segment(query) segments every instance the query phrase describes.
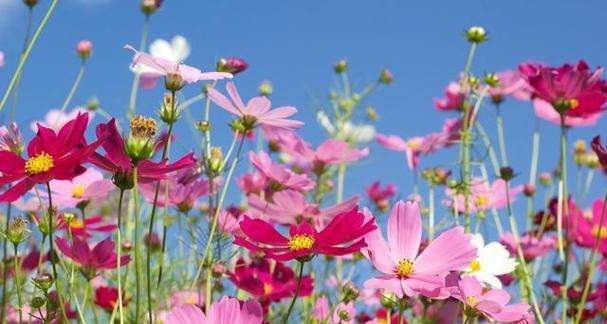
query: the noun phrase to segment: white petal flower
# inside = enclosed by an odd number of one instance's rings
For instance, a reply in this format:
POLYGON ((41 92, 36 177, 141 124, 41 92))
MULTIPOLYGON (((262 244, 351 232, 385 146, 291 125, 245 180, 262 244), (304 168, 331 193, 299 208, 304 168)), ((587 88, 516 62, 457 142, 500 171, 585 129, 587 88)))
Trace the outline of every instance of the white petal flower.
POLYGON ((466 275, 474 276, 482 283, 493 288, 501 288, 502 286, 501 282, 497 276, 506 274, 514 271, 516 264, 516 260, 510 257, 510 254, 504 246, 497 242, 492 242, 486 245, 485 246, 483 237, 479 234, 474 234, 471 242, 478 250, 478 255, 476 259, 472 261, 469 267, 465 271, 466 275))
MULTIPOLYGON (((171 42, 163 39, 155 39, 149 46, 149 55, 178 63, 185 61, 189 56, 191 52, 191 47, 187 39, 181 35, 177 35, 172 38, 171 42)), ((144 65, 131 66, 131 70, 135 73, 140 73, 151 72, 154 70, 144 65)))

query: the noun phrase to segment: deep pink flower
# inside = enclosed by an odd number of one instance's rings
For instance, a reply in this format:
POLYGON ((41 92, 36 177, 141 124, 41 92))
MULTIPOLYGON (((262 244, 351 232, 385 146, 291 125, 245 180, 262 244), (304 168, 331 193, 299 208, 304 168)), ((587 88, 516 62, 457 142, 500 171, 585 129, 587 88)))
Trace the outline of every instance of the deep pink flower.
POLYGON ((61 215, 58 219, 56 225, 58 229, 67 231, 71 229, 71 235, 88 238, 92 237, 91 232, 104 233, 108 233, 112 232, 118 228, 115 224, 110 224, 104 223, 103 217, 101 216, 86 217, 84 221, 79 219, 75 218, 68 224, 65 219, 65 215, 61 215))
POLYGON ((269 155, 263 151, 258 152, 260 153, 249 152, 249 158, 254 167, 262 174, 267 177, 273 190, 288 189, 303 191, 308 191, 314 188, 315 183, 304 174, 296 174, 284 166, 279 164, 273 163, 269 155))
POLYGON ((373 220, 365 221, 364 215, 355 208, 350 211, 335 216, 324 229, 318 231, 312 226, 306 222, 290 226, 289 238, 282 235, 269 223, 260 219, 252 219, 245 215, 244 220, 240 223, 241 231, 247 237, 237 236, 234 244, 242 246, 252 251, 261 251, 266 253, 267 257, 280 261, 286 261, 294 259, 305 258, 318 254, 332 255, 337 256, 348 255, 357 251, 366 246, 363 236, 376 228, 373 220), (345 245, 351 241, 351 245, 345 245))
MULTIPOLYGON (((115 184, 117 178, 128 179, 132 181, 133 171, 133 165, 125 150, 125 144, 116 127, 115 120, 111 119, 108 123, 98 125, 96 130, 98 138, 102 137, 106 137, 107 141, 103 142, 102 146, 105 151, 105 155, 95 153, 91 158, 91 162, 100 168, 114 174, 115 184)), ((139 161, 137 165, 138 173, 138 181, 141 183, 148 183, 167 178, 167 175, 171 172, 194 166, 196 162, 193 153, 190 153, 170 165, 167 160, 156 162, 149 160, 139 161)))
POLYGON ((0 126, 0 150, 13 152, 19 156, 22 152, 24 147, 22 136, 18 127, 15 122, 11 122, 9 129, 5 126, 0 126))
MULTIPOLYGON (((95 304, 105 310, 106 312, 111 313, 115 310, 115 308, 118 303, 118 289, 113 287, 101 286, 103 287, 98 287, 95 291, 95 304)), ((124 292, 122 292, 122 304, 124 308, 128 305, 128 301, 124 295, 124 292)))
MULTIPOLYGON (((525 233, 520 239, 520 244, 523 251, 524 258, 528 261, 530 261, 539 256, 543 256, 553 251, 556 247, 557 239, 553 236, 547 236, 545 235, 540 239, 530 233, 525 233)), ((514 255, 518 255, 513 235, 508 232, 503 235, 500 239, 500 242, 514 255)))
POLYGON ((289 106, 281 107, 270 110, 271 103, 268 98, 262 96, 251 98, 245 106, 238 92, 234 83, 230 82, 226 85, 226 89, 230 97, 230 100, 214 88, 208 89, 208 97, 216 104, 227 111, 239 117, 245 126, 250 129, 257 125, 265 125, 283 128, 297 128, 302 126, 303 122, 292 120, 287 118, 297 112, 297 109, 289 106))
MULTIPOLYGON (((496 180, 489 186, 487 179, 476 177, 471 180, 471 184, 469 202, 469 211, 474 213, 491 209, 498 209, 507 207, 506 186, 506 182, 500 178, 496 180)), ((452 189, 447 189, 446 193, 451 199, 445 202, 446 205, 453 206, 453 199, 455 199, 457 203, 457 208, 459 212, 465 212, 465 196, 461 193, 456 193, 456 191, 452 189)), ((509 189, 509 196, 510 202, 514 201, 519 194, 523 191, 523 186, 519 185, 509 189)))
MULTIPOLYGON (((422 222, 418 204, 414 202, 406 202, 400 201, 394 205, 388 220, 388 242, 385 241, 380 230, 376 230, 365 236, 368 246, 364 251, 373 264, 383 275, 367 280, 364 285, 368 288, 385 289, 394 293, 400 298, 404 296, 415 296, 420 294, 430 298, 443 298, 445 277, 450 271, 464 270, 477 255, 477 250, 471 243, 471 236, 464 233, 463 227, 455 227, 443 233, 430 243, 423 251, 419 253, 422 236, 422 222)), ((369 211, 365 210, 368 218, 373 218, 369 211)))
POLYGON ((533 96, 550 103, 555 110, 567 116, 574 117, 589 117, 600 113, 606 109, 602 106, 607 102, 607 96, 605 92, 605 83, 601 78, 603 69, 599 67, 596 71, 592 71, 585 61, 581 60, 574 65, 566 64, 559 67, 550 67, 539 64, 521 64, 518 69, 526 79, 533 90, 533 96))
POLYGON ((605 148, 601 142, 601 140, 600 136, 597 136, 593 138, 591 145, 594 152, 595 152, 599 159, 601 165, 606 173, 607 173, 607 148, 605 148))
POLYGON ((263 312, 259 303, 253 299, 248 300, 241 305, 238 299, 226 296, 224 296, 219 301, 212 304, 205 314, 199 307, 189 304, 187 304, 173 308, 167 317, 167 323, 176 324, 231 324, 238 323, 261 324, 263 319, 263 312))
POLYGON ((88 114, 80 114, 75 118, 62 127, 58 134, 50 129, 38 124, 38 132, 28 145, 27 152, 29 157, 27 161, 13 152, 0 150, 0 171, 2 175, 0 179, 0 186, 17 181, 17 183, 0 195, 0 202, 12 202, 19 198, 36 184, 48 182, 52 180, 70 180, 86 171, 82 165, 105 139, 102 135, 97 141, 87 146, 84 135, 88 122, 88 114))
MULTIPOLYGON (((140 64, 149 67, 155 72, 157 77, 175 74, 180 76, 182 80, 188 83, 193 83, 198 81, 211 80, 219 80, 227 78, 231 79, 233 74, 222 72, 208 72, 204 73, 200 70, 193 67, 150 55, 146 53, 140 52, 129 45, 124 46, 135 53, 132 62, 133 66, 140 64)), ((146 72, 150 75, 154 72, 146 72)))
MULTIPOLYGON (((55 240, 59 250, 66 256, 82 267, 83 274, 89 279, 91 279, 96 276, 99 270, 107 269, 109 270, 117 268, 117 257, 115 251, 115 245, 113 240, 109 237, 97 243, 95 247, 91 249, 86 241, 74 236, 71 247, 65 238, 59 237, 55 240)), ((124 266, 130 262, 131 258, 129 255, 121 256, 120 262, 121 266, 124 266)))
POLYGON ((382 188, 379 181, 375 181, 369 186, 364 189, 370 201, 374 203, 377 209, 381 211, 386 211, 389 207, 389 203, 390 199, 394 196, 398 189, 395 185, 391 183, 382 188))
POLYGON ((591 206, 591 210, 587 213, 583 212, 579 212, 572 225, 574 226, 576 234, 576 240, 581 247, 593 248, 595 241, 598 235, 599 241, 598 250, 607 255, 607 209, 602 199, 596 199, 591 206), (606 213, 601 217, 602 212, 606 213))
POLYGON ((226 72, 235 75, 244 71, 249 67, 248 63, 243 59, 235 57, 231 57, 229 58, 222 58, 218 60, 217 66, 217 70, 221 72, 226 72))
POLYGON ((465 96, 469 91, 467 88, 462 96, 460 84, 459 82, 452 82, 445 88, 445 98, 435 98, 434 102, 436 109, 444 111, 454 111, 461 110, 465 96))
POLYGON ((303 221, 313 224, 318 229, 323 228, 325 223, 337 215, 351 210, 358 205, 359 199, 354 197, 336 205, 322 209, 316 204, 312 204, 307 202, 305 195, 298 191, 292 190, 284 190, 272 194, 272 202, 268 202, 255 195, 250 195, 248 199, 251 215, 273 222, 295 225, 303 221))
POLYGON ((472 309, 491 320, 502 322, 517 322, 528 318, 530 307, 528 304, 518 304, 506 305, 510 300, 510 294, 506 291, 502 289, 492 289, 485 291, 478 280, 474 277, 464 277, 460 279, 458 286, 459 291, 452 294, 453 297, 463 302, 467 308, 472 309))
MULTIPOLYGON (((556 125, 560 125, 561 122, 560 115, 552 106, 552 105, 545 101, 540 99, 534 99, 533 103, 536 116, 546 120, 556 125)), ((595 125, 601 116, 601 114, 594 114, 586 116, 565 116, 565 125, 569 127, 579 126, 582 127, 591 126, 595 125)))
MULTIPOLYGON (((52 180, 50 183, 52 193, 53 203, 60 208, 75 208, 79 203, 84 202, 104 199, 115 188, 111 180, 104 178, 102 173, 92 168, 88 168, 84 173, 69 180, 52 180)), ((48 194, 44 192, 40 192, 40 196, 47 198, 48 194)))

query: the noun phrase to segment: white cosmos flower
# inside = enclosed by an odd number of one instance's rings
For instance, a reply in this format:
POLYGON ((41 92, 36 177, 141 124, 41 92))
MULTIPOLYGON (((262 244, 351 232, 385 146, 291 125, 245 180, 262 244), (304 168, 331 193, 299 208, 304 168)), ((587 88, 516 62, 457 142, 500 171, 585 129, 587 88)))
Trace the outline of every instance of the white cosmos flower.
POLYGON ((472 261, 469 267, 464 270, 466 275, 473 276, 477 278, 480 282, 493 288, 502 288, 502 284, 497 276, 506 274, 514 271, 516 264, 516 260, 510 257, 510 254, 504 246, 497 242, 492 242, 486 245, 485 246, 483 236, 479 234, 474 234, 471 242, 478 250, 478 255, 476 259, 472 261))
MULTIPOLYGON (((178 63, 182 63, 190 55, 191 49, 189 42, 183 36, 177 35, 172 38, 171 42, 163 39, 157 39, 152 42, 149 47, 149 54, 155 57, 178 63)), ((139 82, 140 86, 146 89, 151 89, 155 86, 159 78, 155 70, 143 64, 130 65, 130 68, 133 73, 139 74, 140 77, 139 82)))
POLYGON ((325 131, 335 138, 355 145, 360 144, 365 144, 373 140, 375 135, 375 129, 372 125, 360 124, 355 124, 347 120, 339 130, 333 124, 329 117, 324 111, 321 110, 317 112, 316 117, 318 122, 325 131))

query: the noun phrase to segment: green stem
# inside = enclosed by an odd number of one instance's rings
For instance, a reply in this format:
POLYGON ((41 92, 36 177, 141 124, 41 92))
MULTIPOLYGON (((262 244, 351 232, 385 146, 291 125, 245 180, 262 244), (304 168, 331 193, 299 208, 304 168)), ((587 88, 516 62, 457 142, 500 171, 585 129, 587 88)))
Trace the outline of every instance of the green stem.
POLYGON ((141 293, 141 284, 140 251, 140 219, 139 201, 138 178, 138 168, 134 166, 133 171, 134 185, 133 192, 134 207, 135 229, 135 239, 134 237, 135 244, 134 248, 135 269, 136 291, 136 304, 135 319, 135 323, 140 323, 139 316, 140 316, 142 296, 141 293))
MULTIPOLYGON (((128 109, 127 113, 127 117, 130 119, 134 117, 135 111, 135 107, 136 103, 140 77, 140 73, 134 73, 133 81, 131 87, 130 97, 128 109)), ((149 27, 149 15, 145 15, 145 18, 140 42, 139 51, 144 51, 147 43, 147 39, 149 27)))
MULTIPOLYGON (((8 274, 8 269, 5 267, 3 267, 2 283, 3 289, 1 306, 0 313, 0 323, 4 323, 5 316, 5 312, 7 300, 8 288, 7 282, 8 274)), ((8 202, 7 207, 7 216, 5 222, 5 232, 7 234, 10 221, 12 210, 12 204, 8 202)), ((5 237, 3 237, 3 249, 2 260, 6 259, 8 252, 8 239, 5 237)))
POLYGON ((599 221, 597 235, 596 235, 593 247, 590 265, 585 283, 583 292, 580 301, 578 305, 577 313, 575 319, 574 324, 580 323, 581 319, 592 281, 597 261, 598 252, 598 248, 601 238, 600 234, 604 228, 603 227, 603 223, 606 212, 607 202, 607 192, 606 192, 601 210, 600 220, 599 221))
POLYGON ((429 195, 428 199, 429 203, 429 222, 428 239, 430 243, 433 240, 434 232, 434 221, 435 223, 434 216, 435 218, 434 211, 434 189, 432 185, 430 185, 428 191, 429 189, 428 195, 429 195))
POLYGON ((124 323, 123 305, 122 296, 122 287, 121 260, 122 244, 121 240, 122 232, 121 228, 122 218, 122 207, 124 194, 125 190, 120 188, 119 200, 118 204, 117 229, 117 243, 116 247, 117 259, 117 275, 118 297, 118 311, 120 324, 124 323))
POLYGON ((303 275, 304 266, 305 262, 299 261, 299 268, 298 275, 299 273, 298 281, 295 293, 292 299, 287 312, 284 317, 282 321, 282 324, 286 324, 293 309, 296 301, 299 295, 300 290, 302 281, 303 275))
MULTIPOLYGON (((52 200, 52 195, 50 186, 50 182, 46 182, 48 197, 48 206, 49 228, 49 252, 51 256, 56 256, 56 252, 54 250, 54 236, 53 238, 54 230, 54 210, 52 200)), ((65 308, 65 304, 63 300, 63 296, 61 294, 60 283, 60 279, 57 272, 55 263, 52 259, 51 262, 54 281, 59 302, 61 313, 64 321, 68 321, 66 312, 65 308)))
POLYGON ((10 81, 8 88, 7 88, 1 101, 0 102, 0 111, 2 111, 8 99, 13 88, 23 69, 24 65, 28 58, 42 31, 46 25, 48 21, 58 2, 58 0, 53 0, 48 9, 45 15, 33 36, 33 37, 26 50, 20 60, 17 68, 10 81))
MULTIPOLYGON (((566 153, 567 147, 566 129, 565 122, 565 116, 563 112, 561 115, 561 179, 562 193, 561 197, 562 201, 562 207, 561 216, 566 218, 565 222, 566 228, 564 266, 562 276, 561 295, 562 299, 561 322, 565 323, 567 318, 568 296, 567 292, 568 286, 567 280, 568 276, 569 251, 570 247, 569 240, 569 211, 567 183, 567 162, 566 164, 567 157, 566 153)), ((561 236, 561 246, 563 243, 561 236)), ((560 235, 562 236, 562 230, 560 235)))
POLYGON ((22 300, 21 293, 20 272, 20 262, 18 258, 18 243, 14 243, 13 245, 14 249, 14 264, 15 278, 15 282, 17 293, 18 303, 19 323, 22 323, 22 300))
MULTIPOLYGON (((337 181, 336 203, 338 204, 343 201, 343 195, 345 179, 346 164, 340 164, 338 168, 337 181)), ((343 275, 343 260, 340 258, 336 258, 336 275, 337 279, 340 284, 342 283, 343 275)))
POLYGON ((502 159, 502 166, 508 166, 508 162, 505 143, 505 139, 503 123, 503 119, 501 113, 501 111, 499 105, 496 105, 496 111, 497 115, 496 119, 498 138, 499 145, 501 157, 502 159))
MULTIPOLYGON (((85 71, 85 67, 86 59, 83 59, 78 73, 70 91, 63 104, 60 111, 62 113, 65 112, 77 90, 82 79, 85 71)), ((60 114, 59 113, 54 122, 54 125, 56 128, 60 118, 60 114)))

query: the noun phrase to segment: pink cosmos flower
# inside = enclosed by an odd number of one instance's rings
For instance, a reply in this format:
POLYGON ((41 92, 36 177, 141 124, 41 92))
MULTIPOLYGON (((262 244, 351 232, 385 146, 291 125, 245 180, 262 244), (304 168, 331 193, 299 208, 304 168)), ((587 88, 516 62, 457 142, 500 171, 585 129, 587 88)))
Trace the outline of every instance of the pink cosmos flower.
MULTIPOLYGON (((166 181, 161 181, 158 193, 157 205, 162 207, 166 205, 176 207, 183 212, 187 212, 193 207, 195 202, 198 198, 209 194, 210 184, 207 178, 202 178, 200 173, 190 168, 176 171, 169 174, 166 181), (164 197, 168 187, 168 196, 164 197)), ((142 194, 148 203, 153 203, 156 191, 156 183, 152 183, 141 184, 140 189, 142 194)), ((222 179, 217 178, 213 184, 214 192, 221 184, 222 179)))
POLYGON ((342 213, 350 211, 358 205, 359 199, 356 197, 351 198, 339 204, 322 209, 316 204, 312 204, 307 202, 305 195, 298 191, 292 190, 284 190, 272 194, 272 202, 263 201, 259 196, 254 195, 248 196, 248 201, 251 214, 258 217, 282 224, 288 224, 295 225, 303 221, 309 222, 311 224, 315 225, 317 229, 321 228, 325 222, 342 213))
POLYGON ((205 293, 200 291, 181 290, 177 290, 172 293, 170 299, 170 303, 169 301, 171 307, 176 307, 188 304, 199 306, 205 305, 204 304, 205 293))
MULTIPOLYGON (((476 177, 471 180, 471 184, 469 202, 469 211, 473 213, 486 210, 503 208, 507 206, 506 187, 506 182, 500 178, 496 180, 489 186, 488 182, 485 178, 476 177)), ((463 194, 459 193, 452 189, 447 189, 446 194, 452 198, 444 203, 449 206, 453 205, 453 199, 456 199, 458 212, 465 212, 465 198, 463 194)), ((523 191, 523 186, 521 185, 509 189, 509 197, 511 202, 515 200, 518 195, 523 191)))
POLYGON ((389 207, 389 203, 390 199, 394 196, 398 189, 395 185, 391 183, 382 188, 379 181, 375 181, 369 186, 364 189, 368 197, 375 205, 378 210, 382 211, 386 211, 389 207))
POLYGON ((336 139, 329 139, 319 145, 314 154, 313 160, 316 168, 317 167, 328 165, 336 165, 356 161, 363 157, 367 156, 369 152, 368 148, 360 149, 362 150, 350 148, 347 143, 336 139))
POLYGON ((460 279, 458 286, 460 290, 451 295, 464 303, 466 307, 479 313, 491 320, 502 322, 518 322, 528 318, 530 306, 526 304, 517 304, 507 305, 510 299, 510 294, 502 289, 491 289, 486 292, 475 277, 464 277, 460 279))
MULTIPOLYGON (((69 180, 54 180, 50 182, 52 194, 53 202, 58 208, 75 208, 79 203, 89 201, 105 199, 109 193, 115 188, 111 180, 103 178, 103 174, 93 168, 89 168, 84 173, 69 180)), ((44 192, 40 192, 41 196, 46 198, 48 194, 44 192)))
POLYGON ((463 98, 469 90, 466 88, 466 93, 462 97, 460 83, 456 82, 452 82, 445 88, 445 98, 435 98, 434 101, 435 108, 438 110, 447 111, 454 111, 461 110, 463 102, 463 98))
POLYGON ((605 172, 607 173, 607 148, 605 148, 601 142, 601 140, 600 136, 597 136, 593 138, 591 145, 594 152, 595 152, 599 159, 599 161, 605 172))
MULTIPOLYGON (((530 261, 539 256, 543 256, 556 249, 557 237, 544 235, 540 240, 534 235, 530 233, 525 233, 520 239, 520 243, 525 260, 530 261)), ((513 235, 508 232, 503 235, 500 239, 500 242, 514 255, 518 255, 513 235)))
POLYGON ((499 104, 507 95, 520 100, 530 100, 531 96, 532 90, 520 72, 507 70, 509 71, 496 72, 496 75, 499 80, 497 87, 488 87, 488 94, 494 103, 499 104))
POLYGON ((19 155, 22 153, 24 145, 22 136, 18 127, 15 122, 11 122, 9 128, 5 126, 0 126, 0 150, 8 151, 13 152, 19 155))
MULTIPOLYGON (((115 310, 115 308, 118 303, 119 296, 119 292, 117 288, 105 286, 101 286, 103 287, 98 287, 95 291, 95 298, 94 303, 97 305, 106 311, 106 312, 111 313, 115 310)), ((122 303, 123 307, 127 307, 128 301, 124 294, 124 290, 122 293, 122 303)))
POLYGON ((586 118, 600 113, 606 109, 602 106, 607 102, 607 95, 605 92, 605 83, 601 78, 603 69, 599 67, 596 71, 592 71, 585 61, 581 60, 574 65, 566 64, 559 67, 549 67, 538 64, 520 64, 519 69, 533 90, 533 96, 543 100, 551 104, 556 111, 571 117, 581 117, 586 118))
MULTIPOLYGON (((98 270, 107 269, 116 269, 117 265, 117 257, 115 253, 115 245, 111 238, 109 237, 96 244, 96 245, 91 251, 91 249, 86 241, 77 237, 73 238, 71 247, 65 238, 59 237, 55 240, 59 250, 66 256, 82 267, 83 274, 90 280, 96 276, 98 270)), ((129 255, 121 256, 120 262, 121 266, 124 266, 130 262, 131 258, 129 255)))
POLYGON ((261 173, 257 172, 253 172, 251 173, 247 173, 241 177, 237 179, 237 183, 241 190, 247 195, 254 194, 258 194, 263 191, 266 187, 267 182, 267 178, 261 173))
POLYGON ((89 111, 82 107, 78 107, 69 112, 63 112, 59 109, 50 109, 45 115, 43 121, 37 120, 30 123, 30 127, 33 132, 38 132, 38 124, 56 131, 59 131, 65 124, 74 119, 81 114, 88 114, 89 119, 92 119, 94 117, 94 113, 89 111))
POLYGON ((221 72, 208 72, 204 73, 198 69, 187 65, 174 62, 138 51, 129 45, 124 46, 135 53, 132 62, 133 66, 140 64, 148 67, 152 69, 152 71, 148 72, 151 76, 154 72, 157 77, 166 76, 174 74, 179 75, 183 81, 187 82, 188 84, 206 80, 214 80, 231 79, 233 74, 221 72))
POLYGON ((212 304, 205 314, 201 309, 191 304, 187 304, 173 308, 167 317, 167 323, 176 324, 229 324, 240 323, 261 324, 263 319, 263 312, 259 303, 252 299, 245 302, 241 306, 239 301, 235 298, 224 296, 219 301, 212 304))
POLYGON ((280 261, 286 261, 294 259, 305 258, 318 254, 332 255, 337 256, 347 255, 358 251, 367 245, 362 237, 376 228, 373 219, 365 221, 365 216, 355 208, 348 212, 342 213, 334 217, 325 228, 319 231, 306 222, 290 227, 288 238, 279 233, 272 225, 260 219, 252 219, 245 215, 240 225, 242 233, 247 237, 237 235, 234 244, 244 247, 252 251, 266 252, 267 257, 280 261), (351 245, 345 245, 351 241, 351 245))
POLYGON ((308 176, 304 174, 296 174, 284 166, 282 165, 273 163, 269 155, 263 151, 261 151, 257 154, 250 152, 249 154, 249 158, 254 167, 269 180, 271 186, 274 190, 279 189, 290 189, 302 191, 308 191, 314 188, 314 182, 308 178, 308 176))
POLYGON ((91 232, 104 233, 108 233, 112 232, 118 228, 115 224, 110 224, 104 223, 103 217, 99 216, 88 217, 83 221, 79 219, 74 219, 68 224, 63 214, 58 219, 56 225, 58 229, 67 231, 70 230, 72 235, 79 237, 83 237, 87 238, 92 237, 91 232))
POLYGON ((217 67, 217 71, 227 72, 235 75, 244 71, 248 68, 249 64, 243 59, 236 57, 232 57, 228 58, 222 58, 218 60, 217 67))
POLYGON ((223 232, 231 235, 235 235, 240 229, 239 223, 242 213, 239 209, 234 207, 235 208, 230 208, 221 210, 219 214, 219 220, 218 227, 219 225, 219 230, 223 232))
POLYGON ((225 88, 230 96, 230 100, 214 88, 208 89, 208 97, 216 104, 227 111, 239 117, 247 129, 251 129, 257 125, 265 125, 283 128, 297 128, 302 126, 303 122, 292 120, 287 118, 297 112, 297 109, 289 106, 281 107, 270 110, 271 103, 268 98, 261 96, 252 98, 245 105, 237 91, 235 84, 230 81, 225 88))
MULTIPOLYGON (((471 236, 464 233, 463 227, 455 227, 443 233, 430 243, 423 251, 419 253, 422 236, 422 223, 418 203, 400 201, 394 205, 388 220, 388 242, 385 241, 380 230, 376 230, 365 236, 368 246, 364 251, 373 264, 383 275, 367 280, 364 285, 367 288, 383 289, 393 292, 400 298, 404 296, 415 296, 420 294, 430 298, 442 298, 445 276, 451 271, 463 270, 477 257, 477 250, 471 243, 471 236)), ((374 218, 369 211, 365 210, 366 218, 374 218)))
MULTIPOLYGON (((560 119, 560 115, 552 106, 552 105, 545 101, 540 99, 534 99, 533 102, 536 116, 548 121, 556 125, 560 125, 561 121, 560 119)), ((565 116, 565 125, 569 127, 579 126, 582 127, 591 126, 595 125, 601 116, 601 114, 593 114, 586 116, 565 116)))
POLYGON ((597 199, 591 204, 591 209, 588 213, 582 212, 579 213, 574 225, 576 227, 575 232, 579 238, 576 240, 581 247, 593 248, 596 238, 599 237, 599 243, 598 248, 600 252, 607 254, 607 209, 602 199, 597 199), (603 217, 600 216, 603 211, 604 213, 603 217))

